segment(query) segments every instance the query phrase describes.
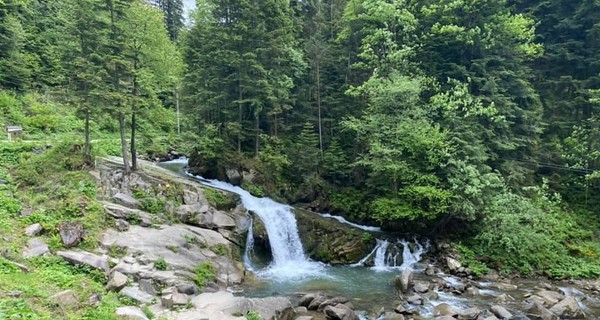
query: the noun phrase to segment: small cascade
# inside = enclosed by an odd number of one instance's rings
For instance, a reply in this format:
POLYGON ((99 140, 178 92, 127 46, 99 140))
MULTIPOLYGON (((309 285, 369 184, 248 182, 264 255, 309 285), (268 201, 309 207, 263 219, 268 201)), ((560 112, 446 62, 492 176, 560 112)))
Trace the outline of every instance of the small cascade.
POLYGON ((385 240, 380 240, 378 239, 375 247, 368 255, 352 266, 366 266, 372 257, 372 269, 376 271, 387 271, 397 269, 403 269, 407 268, 412 269, 416 263, 420 261, 422 255, 430 245, 428 241, 423 245, 415 240, 415 249, 411 251, 411 244, 405 240, 400 240, 393 244, 385 240), (398 260, 401 252, 402 259, 398 260), (402 249, 400 252, 400 245, 402 249))
MULTIPOLYGON (((242 203, 247 210, 253 212, 260 218, 264 225, 269 236, 269 242, 273 259, 270 265, 266 268, 255 272, 260 276, 265 276, 282 280, 301 279, 307 276, 319 276, 322 272, 322 265, 308 259, 304 254, 303 247, 298 232, 296 220, 290 206, 278 203, 269 198, 259 198, 252 195, 242 188, 217 180, 209 180, 199 177, 195 177, 203 184, 212 187, 237 194, 241 197, 242 203)), ((248 255, 246 262, 249 269, 253 268, 251 267, 249 258, 250 250, 247 246, 246 251, 248 255)), ((248 239, 253 238, 249 236, 248 239)))
POLYGON ((247 269, 253 272, 254 272, 250 257, 254 247, 253 225, 253 220, 251 217, 249 220, 249 227, 248 229, 246 242, 244 254, 243 259, 245 265, 247 269))

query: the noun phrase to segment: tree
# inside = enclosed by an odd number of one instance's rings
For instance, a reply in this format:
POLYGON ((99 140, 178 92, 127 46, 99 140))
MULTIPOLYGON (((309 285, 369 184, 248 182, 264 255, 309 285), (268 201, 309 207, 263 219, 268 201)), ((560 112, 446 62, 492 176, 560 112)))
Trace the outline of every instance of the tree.
POLYGON ((159 8, 163 13, 164 18, 164 22, 168 31, 169 36, 172 41, 176 41, 178 39, 181 28, 184 26, 184 19, 183 15, 184 13, 182 0, 154 0, 153 4, 159 8))

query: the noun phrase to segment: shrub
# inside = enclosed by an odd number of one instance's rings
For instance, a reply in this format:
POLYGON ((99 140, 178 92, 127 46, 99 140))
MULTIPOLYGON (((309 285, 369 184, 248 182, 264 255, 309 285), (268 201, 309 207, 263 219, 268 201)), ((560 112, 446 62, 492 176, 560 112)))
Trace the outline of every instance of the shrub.
POLYGON ((168 266, 168 265, 164 258, 162 257, 161 257, 156 261, 155 261, 154 265, 156 269, 162 271, 167 270, 168 266))
POLYGON ((207 283, 213 281, 216 276, 216 270, 214 266, 208 261, 204 261, 203 263, 198 266, 194 269, 195 276, 194 281, 199 287, 205 287, 207 283))

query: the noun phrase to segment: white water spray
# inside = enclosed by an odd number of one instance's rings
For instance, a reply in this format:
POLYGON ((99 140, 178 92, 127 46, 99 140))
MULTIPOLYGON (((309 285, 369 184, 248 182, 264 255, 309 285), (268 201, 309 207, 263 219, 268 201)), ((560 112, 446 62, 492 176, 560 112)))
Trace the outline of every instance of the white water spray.
POLYGON ((385 240, 377 240, 376 246, 368 255, 352 266, 362 266, 373 256, 373 267, 370 269, 377 271, 382 271, 401 270, 406 268, 413 269, 416 263, 418 263, 421 259, 422 254, 426 251, 429 246, 428 240, 425 245, 420 244, 419 242, 415 240, 416 247, 414 251, 411 250, 409 242, 404 240, 400 240, 396 244, 392 244, 385 240), (398 266, 398 257, 399 253, 398 246, 402 245, 402 263, 398 266))

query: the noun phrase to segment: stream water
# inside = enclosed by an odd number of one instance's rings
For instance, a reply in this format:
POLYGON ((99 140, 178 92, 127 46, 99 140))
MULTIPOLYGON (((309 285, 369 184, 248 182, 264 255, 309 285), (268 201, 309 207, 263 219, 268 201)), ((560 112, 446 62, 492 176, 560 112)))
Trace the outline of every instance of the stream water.
MULTIPOLYGON (((374 236, 382 237, 370 253, 355 265, 341 266, 330 266, 310 260, 305 256, 298 232, 295 218, 290 206, 278 203, 268 198, 258 198, 239 187, 219 181, 192 177, 202 184, 234 193, 239 195, 245 208, 259 216, 267 229, 272 253, 272 260, 266 264, 257 263, 253 256, 252 227, 249 228, 244 259, 245 267, 256 275, 255 279, 248 281, 237 291, 248 297, 261 297, 283 295, 295 299, 300 292, 320 292, 334 296, 344 296, 350 298, 353 304, 366 315, 372 315, 383 306, 387 310, 393 310, 400 302, 395 292, 393 280, 404 268, 409 268, 413 271, 415 280, 431 283, 434 278, 451 286, 462 286, 465 280, 440 273, 432 276, 425 275, 424 271, 427 266, 420 262, 422 254, 426 252, 429 246, 428 242, 384 239, 384 235, 379 228, 354 224, 342 218, 322 213, 323 218, 330 218, 363 230, 373 232, 374 236)), ((518 285, 518 290, 504 292, 494 288, 493 283, 479 282, 474 284, 479 288, 479 294, 475 297, 453 294, 450 290, 434 289, 435 293, 420 306, 415 306, 424 320, 430 318, 435 305, 445 302, 459 309, 474 307, 486 309, 495 304, 496 298, 505 292, 515 299, 504 306, 518 319, 530 319, 523 313, 525 296, 536 291, 541 282, 533 280, 519 280, 513 283, 518 285)), ((583 297, 580 290, 567 284, 557 284, 566 295, 579 296, 581 306, 586 312, 588 319, 600 319, 600 299, 591 296, 583 297)), ((188 160, 184 159, 160 164, 164 167, 182 174, 188 160)))

